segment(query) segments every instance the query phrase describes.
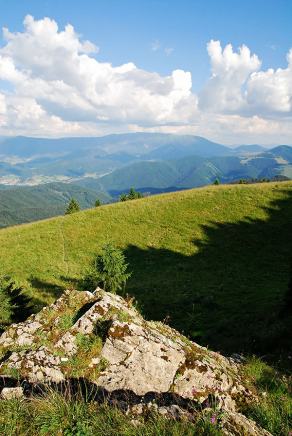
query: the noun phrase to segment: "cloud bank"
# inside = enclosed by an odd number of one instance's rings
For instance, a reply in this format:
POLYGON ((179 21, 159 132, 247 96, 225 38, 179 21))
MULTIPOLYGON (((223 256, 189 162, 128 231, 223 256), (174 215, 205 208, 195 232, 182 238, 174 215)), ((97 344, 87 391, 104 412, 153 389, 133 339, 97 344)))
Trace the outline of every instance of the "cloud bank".
POLYGON ((56 22, 48 18, 37 20, 28 15, 25 19, 23 32, 13 33, 3 28, 4 45, 0 50, 0 135, 24 134, 28 135, 49 136, 99 135, 114 132, 139 131, 152 131, 199 134, 224 142, 292 142, 292 94, 292 48, 287 55, 287 69, 261 71, 261 60, 244 45, 235 52, 230 44, 222 48, 219 41, 210 41, 207 46, 211 67, 211 75, 204 87, 197 95, 192 92, 192 78, 190 72, 178 69, 166 76, 140 69, 132 62, 115 67, 111 64, 98 61, 98 48, 89 41, 83 41, 70 24, 60 31, 56 22))

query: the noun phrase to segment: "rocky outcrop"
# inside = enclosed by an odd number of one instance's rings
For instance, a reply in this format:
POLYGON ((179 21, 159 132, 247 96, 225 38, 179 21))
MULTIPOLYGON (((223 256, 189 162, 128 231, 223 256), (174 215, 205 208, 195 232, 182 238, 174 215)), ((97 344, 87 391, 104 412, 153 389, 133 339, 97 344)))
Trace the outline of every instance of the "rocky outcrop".
MULTIPOLYGON (((145 321, 130 302, 116 295, 105 292, 99 288, 94 292, 66 291, 63 296, 52 305, 45 308, 37 315, 33 315, 25 322, 13 325, 0 337, 0 376, 13 379, 32 387, 39 384, 59 386, 73 380, 82 380, 104 393, 103 397, 119 399, 125 404, 125 395, 128 400, 126 409, 128 413, 137 414, 142 413, 145 407, 157 407, 159 412, 176 418, 185 415, 190 419, 199 411, 211 409, 225 411, 226 430, 230 427, 239 427, 247 418, 237 413, 238 406, 252 397, 241 377, 238 364, 189 340, 163 323, 145 321)), ((267 434, 252 424, 256 435, 267 434)))

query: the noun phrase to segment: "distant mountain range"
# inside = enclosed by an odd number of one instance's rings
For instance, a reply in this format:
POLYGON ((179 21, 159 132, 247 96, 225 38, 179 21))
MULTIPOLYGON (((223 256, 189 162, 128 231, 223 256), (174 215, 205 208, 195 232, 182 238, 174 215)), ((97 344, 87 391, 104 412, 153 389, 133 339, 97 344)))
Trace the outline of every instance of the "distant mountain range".
POLYGON ((21 184, 34 185, 51 181, 74 182, 85 177, 95 178, 110 172, 127 164, 143 160, 154 160, 176 159, 191 155, 207 157, 233 154, 230 148, 212 142, 200 137, 150 133, 135 133, 131 134, 110 135, 98 138, 72 138, 50 139, 19 137, 0 139, 0 184, 21 184))
POLYGON ((245 147, 240 147, 240 153, 237 149, 225 155, 205 157, 197 155, 191 155, 178 159, 143 161, 135 162, 122 167, 98 179, 85 178, 79 182, 82 186, 95 190, 108 193, 114 197, 134 187, 142 192, 152 193, 156 192, 169 191, 206 185, 214 182, 217 178, 223 183, 230 183, 242 179, 257 179, 281 177, 286 178, 292 178, 292 146, 279 146, 272 149, 257 153, 251 152, 250 146, 245 153, 245 147))
POLYGON ((259 145, 241 145, 233 149, 198 136, 151 133, 112 134, 103 137, 49 139, 21 137, 0 138, 0 226, 4 226, 62 214, 69 199, 74 196, 84 208, 90 207, 98 196, 103 202, 114 201, 122 193, 133 187, 143 193, 156 193, 200 186, 213 183, 216 178, 226 184, 240 179, 284 177, 292 178, 292 146, 282 145, 269 149, 259 145))

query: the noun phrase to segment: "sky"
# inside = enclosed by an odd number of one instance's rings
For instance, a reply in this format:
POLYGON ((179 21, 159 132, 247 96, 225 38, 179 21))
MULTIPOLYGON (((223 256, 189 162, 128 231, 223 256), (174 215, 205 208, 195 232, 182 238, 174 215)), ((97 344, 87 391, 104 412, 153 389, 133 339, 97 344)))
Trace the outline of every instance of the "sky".
POLYGON ((292 0, 286 0, 116 0, 8 0, 0 0, 0 23, 2 30, 0 42, 0 136, 19 135, 50 137, 100 135, 114 133, 142 131, 200 135, 224 144, 258 143, 268 145, 292 143, 292 0))

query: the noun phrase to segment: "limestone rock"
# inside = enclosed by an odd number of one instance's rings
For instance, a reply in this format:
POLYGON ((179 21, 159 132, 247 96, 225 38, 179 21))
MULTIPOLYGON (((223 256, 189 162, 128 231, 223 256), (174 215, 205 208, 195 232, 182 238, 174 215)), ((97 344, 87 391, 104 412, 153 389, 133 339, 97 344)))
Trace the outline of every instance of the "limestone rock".
POLYGON ((253 396, 246 387, 239 370, 240 364, 234 359, 228 359, 189 340, 170 327, 162 323, 145 321, 132 304, 119 296, 105 292, 99 288, 94 292, 66 291, 55 303, 43 309, 39 314, 30 316, 25 322, 12 325, 0 338, 0 375, 12 376, 31 385, 36 384, 62 384, 82 380, 90 384, 90 392, 94 388, 102 391, 102 398, 107 397, 112 404, 117 404, 124 410, 134 415, 141 413, 147 408, 156 408, 157 412, 176 419, 192 419, 192 415, 209 407, 209 402, 213 402, 217 410, 224 411, 224 428, 228 435, 237 434, 266 435, 244 416, 237 413, 239 405, 253 396))
POLYGON ((94 293, 71 291, 66 291, 53 305, 49 306, 23 323, 12 325, 0 338, 0 345, 13 353, 0 365, 0 371, 4 372, 8 369, 19 371, 20 376, 32 382, 57 382, 76 375, 85 376, 92 382, 110 392, 120 389, 132 391, 136 395, 142 396, 150 392, 166 393, 172 392, 186 399, 195 400, 201 403, 207 400, 210 394, 217 397, 221 407, 235 411, 237 397, 245 395, 246 391, 238 373, 236 364, 220 355, 189 341, 176 331, 161 323, 145 321, 137 311, 120 296, 104 292, 98 288, 94 293), (63 329, 64 316, 72 318, 72 324, 63 329), (72 310, 68 313, 70 306, 72 310))
POLYGON ((223 427, 223 433, 227 436, 272 436, 271 433, 257 426, 257 424, 252 420, 239 413, 233 412, 229 412, 224 414, 222 423, 223 427))
POLYGON ((99 287, 94 294, 97 298, 97 300, 76 322, 60 340, 56 343, 56 347, 63 349, 70 355, 75 354, 78 348, 76 344, 76 335, 78 334, 88 335, 92 334, 98 321, 104 319, 117 319, 120 313, 121 313, 129 319, 135 319, 136 322, 141 320, 141 316, 137 311, 130 307, 126 306, 124 300, 117 295, 103 292, 99 287), (102 299, 97 297, 102 294, 102 299))
POLYGON ((36 350, 27 351, 13 352, 9 358, 5 361, 7 369, 15 369, 29 381, 38 383, 47 382, 59 382, 64 380, 65 378, 60 368, 61 362, 61 358, 52 354, 47 348, 42 346, 36 350))
POLYGON ((54 303, 45 307, 37 314, 31 315, 26 321, 16 324, 12 324, 0 337, 0 347, 7 348, 21 346, 30 346, 35 342, 36 336, 35 337, 36 332, 45 336, 50 330, 54 324, 55 320, 59 317, 59 314, 71 309, 72 311, 82 307, 87 303, 95 300, 95 296, 89 292, 84 292, 76 293, 78 292, 65 291, 63 295, 54 303))
POLYGON ((23 398, 24 396, 23 388, 21 387, 6 387, 2 389, 1 396, 2 399, 7 400, 23 398))

